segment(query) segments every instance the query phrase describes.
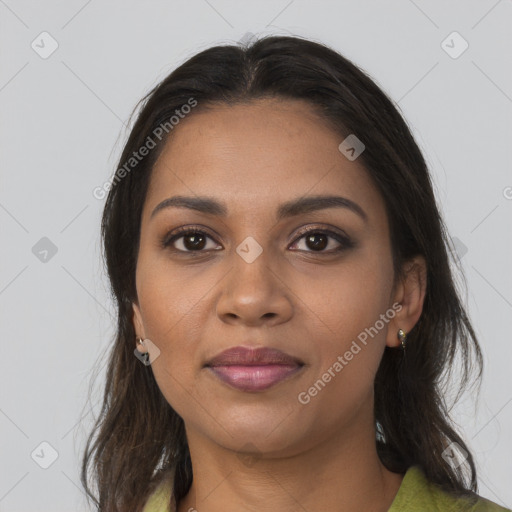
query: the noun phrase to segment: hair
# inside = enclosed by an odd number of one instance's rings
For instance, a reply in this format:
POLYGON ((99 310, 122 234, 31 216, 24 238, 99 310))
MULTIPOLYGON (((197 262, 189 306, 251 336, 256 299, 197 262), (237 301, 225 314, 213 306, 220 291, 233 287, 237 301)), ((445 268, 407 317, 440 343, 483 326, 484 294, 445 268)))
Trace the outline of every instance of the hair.
POLYGON ((476 466, 469 449, 455 429, 443 391, 456 361, 460 367, 458 396, 469 386, 474 370, 479 383, 483 365, 480 347, 459 295, 450 264, 451 243, 436 202, 426 162, 397 106, 363 70, 328 46, 299 37, 269 36, 245 45, 219 45, 200 52, 179 66, 142 98, 134 110, 141 107, 119 160, 119 169, 151 138, 156 146, 127 173, 118 171, 106 198, 101 225, 103 251, 117 314, 117 331, 107 360, 106 383, 102 406, 83 453, 81 480, 88 496, 102 512, 141 510, 157 483, 172 477, 172 497, 177 504, 192 484, 192 467, 183 421, 164 398, 150 369, 134 357, 135 339, 132 303, 137 301, 135 277, 140 236, 141 215, 153 167, 173 129, 167 129, 164 137, 154 137, 182 105, 198 102, 191 114, 209 106, 239 104, 261 99, 304 100, 342 139, 354 133, 366 146, 359 158, 384 200, 389 223, 395 280, 402 278, 402 265, 418 254, 425 258, 427 270, 426 294, 421 318, 408 335, 406 358, 401 351, 386 346, 374 381, 374 410, 377 452, 383 464, 391 471, 404 473, 410 466, 419 465, 429 480, 456 495, 474 496, 477 490, 476 466), (464 464, 454 468, 443 458, 443 451, 454 442, 468 453, 464 464), (97 498, 90 486, 93 478, 97 491, 97 498))

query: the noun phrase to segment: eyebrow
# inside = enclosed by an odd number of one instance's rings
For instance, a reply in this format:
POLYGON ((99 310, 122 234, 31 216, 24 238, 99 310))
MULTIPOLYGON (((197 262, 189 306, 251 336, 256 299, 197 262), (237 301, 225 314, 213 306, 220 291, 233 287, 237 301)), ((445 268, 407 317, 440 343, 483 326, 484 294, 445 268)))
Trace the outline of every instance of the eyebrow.
MULTIPOLYGON (((356 203, 349 199, 340 196, 324 195, 318 195, 295 199, 284 203, 280 205, 277 211, 277 217, 278 221, 302 214, 332 208, 345 208, 355 213, 366 222, 368 218, 364 210, 356 203)), ((225 204, 213 198, 204 196, 197 197, 183 196, 174 196, 164 200, 156 206, 151 214, 150 219, 154 217, 159 211, 170 207, 191 209, 203 213, 223 217, 227 216, 228 210, 225 204)))

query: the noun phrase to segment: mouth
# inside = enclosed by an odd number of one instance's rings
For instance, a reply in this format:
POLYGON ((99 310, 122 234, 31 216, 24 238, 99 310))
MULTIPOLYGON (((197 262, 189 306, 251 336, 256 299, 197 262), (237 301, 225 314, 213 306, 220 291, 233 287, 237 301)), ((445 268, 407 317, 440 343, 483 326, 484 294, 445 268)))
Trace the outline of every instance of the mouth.
POLYGON ((279 350, 270 348, 250 348, 239 346, 227 350, 221 353, 208 362, 205 367, 223 382, 236 389, 248 392, 256 392, 265 390, 289 378, 299 372, 305 366, 302 361, 279 350))

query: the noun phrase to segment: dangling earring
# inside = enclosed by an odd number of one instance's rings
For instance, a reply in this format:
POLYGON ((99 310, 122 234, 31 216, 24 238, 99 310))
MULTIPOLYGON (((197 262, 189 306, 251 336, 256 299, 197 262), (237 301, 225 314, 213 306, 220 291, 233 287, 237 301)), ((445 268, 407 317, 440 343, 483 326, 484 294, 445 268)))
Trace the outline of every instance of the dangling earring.
MULTIPOLYGON (((136 348, 134 351, 135 356, 146 366, 150 365, 150 356, 149 351, 147 351, 142 353, 136 348)), ((139 337, 137 341, 138 344, 145 348, 144 341, 139 337)))
POLYGON ((397 335, 397 336, 401 343, 402 348, 405 352, 407 337, 407 335, 405 331, 401 329, 399 329, 397 335))

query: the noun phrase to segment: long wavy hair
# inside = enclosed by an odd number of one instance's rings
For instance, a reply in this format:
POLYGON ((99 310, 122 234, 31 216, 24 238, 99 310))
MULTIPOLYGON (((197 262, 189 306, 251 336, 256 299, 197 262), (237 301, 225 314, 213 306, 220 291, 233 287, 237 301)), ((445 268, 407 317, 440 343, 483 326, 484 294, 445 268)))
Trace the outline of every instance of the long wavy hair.
POLYGON ((326 45, 299 37, 270 36, 245 45, 221 45, 204 50, 183 63, 140 100, 132 114, 139 111, 121 155, 118 170, 151 138, 157 144, 132 169, 116 175, 105 201, 101 227, 104 257, 117 313, 117 330, 108 357, 103 403, 83 453, 81 479, 88 497, 102 512, 139 511, 159 482, 168 477, 173 485, 172 497, 177 503, 190 489, 193 473, 183 421, 164 398, 150 369, 134 357, 135 339, 132 304, 137 298, 135 279, 142 210, 152 169, 172 129, 159 138, 153 134, 192 98, 197 104, 188 115, 193 115, 203 107, 218 104, 233 105, 261 98, 304 99, 341 138, 354 133, 367 147, 359 158, 384 199, 389 220, 395 279, 399 279, 403 262, 422 254, 427 264, 427 287, 422 316, 408 336, 406 360, 400 350, 385 349, 374 383, 374 410, 377 450, 382 463, 391 471, 404 473, 413 464, 421 467, 428 479, 453 494, 474 496, 477 491, 476 467, 471 452, 455 429, 445 398, 453 367, 458 367, 456 401, 474 380, 479 384, 483 368, 481 350, 455 284, 451 240, 438 210, 426 162, 397 106, 362 69, 326 45), (454 468, 442 454, 451 443, 456 443, 469 454, 463 464, 454 468))

